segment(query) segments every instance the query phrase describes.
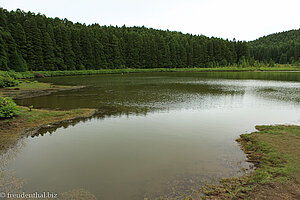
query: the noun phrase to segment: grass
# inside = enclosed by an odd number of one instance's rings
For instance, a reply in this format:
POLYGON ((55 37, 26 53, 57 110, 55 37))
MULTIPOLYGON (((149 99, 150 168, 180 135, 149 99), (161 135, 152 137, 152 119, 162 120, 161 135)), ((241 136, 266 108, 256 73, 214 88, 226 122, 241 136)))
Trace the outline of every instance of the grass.
MULTIPOLYGON (((293 126, 277 125, 275 126, 256 126, 257 132, 249 134, 242 134, 237 141, 241 144, 242 149, 247 153, 248 160, 254 164, 256 168, 251 174, 240 177, 224 179, 222 180, 220 185, 208 185, 201 190, 206 195, 205 199, 260 199, 264 197, 264 189, 269 197, 267 199, 274 197, 284 196, 286 192, 293 188, 299 188, 300 175, 299 171, 300 161, 300 126, 293 126), (272 187, 268 188, 269 185, 280 185, 280 187, 272 187)), ((296 192, 295 196, 299 195, 300 191, 296 192)))
POLYGON ((53 92, 57 91, 75 89, 81 88, 84 86, 69 86, 53 85, 50 83, 41 83, 43 82, 24 80, 24 78, 18 86, 2 88, 0 88, 0 96, 11 97, 14 99, 19 98, 23 98, 47 95, 53 92))
POLYGON ((93 109, 78 109, 66 111, 56 111, 44 110, 32 109, 32 111, 29 111, 29 108, 18 106, 18 108, 20 113, 17 117, 9 119, 4 120, 0 120, 0 152, 6 150, 18 142, 19 139, 23 137, 26 130, 38 128, 49 124, 56 123, 73 119, 77 118, 81 118, 88 117, 96 111, 93 109))
POLYGON ((283 65, 279 65, 275 67, 227 67, 205 68, 162 68, 140 69, 133 68, 119 69, 109 69, 91 70, 87 70, 65 71, 44 71, 24 72, 4 71, 0 71, 0 76, 7 77, 11 77, 16 79, 29 78, 33 78, 37 76, 37 75, 41 75, 46 77, 61 76, 83 75, 104 74, 110 74, 127 73, 131 73, 154 72, 207 72, 230 71, 300 71, 300 67, 294 66, 283 65))
POLYGON ((62 88, 69 88, 72 86, 56 86, 55 84, 55 86, 49 83, 44 83, 36 81, 22 81, 18 86, 10 87, 8 88, 11 89, 12 89, 29 90, 27 89, 31 90, 36 89, 45 89, 62 88))

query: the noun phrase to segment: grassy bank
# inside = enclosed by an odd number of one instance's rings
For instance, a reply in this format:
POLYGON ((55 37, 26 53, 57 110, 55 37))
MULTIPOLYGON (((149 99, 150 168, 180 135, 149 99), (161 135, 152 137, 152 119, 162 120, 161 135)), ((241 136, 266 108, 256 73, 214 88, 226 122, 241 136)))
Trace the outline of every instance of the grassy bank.
POLYGON ((91 116, 96 111, 93 109, 78 109, 67 111, 57 111, 43 110, 33 109, 29 112, 29 108, 18 106, 19 111, 19 115, 13 118, 4 120, 0 120, 0 152, 4 151, 18 142, 19 139, 23 137, 25 133, 29 130, 32 132, 34 132, 40 128, 49 124, 53 124, 63 122, 61 121, 66 121, 77 118, 83 118, 91 116))
MULTIPOLYGON (((16 117, 9 119, 0 119, 0 153, 17 143, 20 138, 24 136, 24 135, 29 129, 33 132, 46 125, 50 124, 54 124, 73 119, 78 118, 84 118, 90 116, 95 113, 95 109, 78 109, 66 111, 61 111, 41 110, 29 108, 18 106, 19 113, 16 117)), ((56 91, 68 90, 81 88, 83 86, 62 86, 54 85, 47 83, 42 83, 35 81, 22 80, 22 82, 18 86, 3 88, 0 89, 0 96, 4 96, 14 98, 23 98, 39 96, 46 95, 56 91)))
POLYGON ((47 77, 60 76, 84 75, 103 74, 110 74, 127 73, 131 73, 154 72, 207 72, 230 71, 300 71, 300 67, 292 66, 279 66, 275 67, 230 67, 208 68, 163 68, 141 69, 130 69, 132 68, 124 69, 111 69, 91 70, 87 70, 65 71, 47 71, 25 72, 4 71, 0 71, 0 76, 7 77, 11 77, 16 79, 29 78, 33 78, 40 75, 47 77))
POLYGON ((22 80, 20 84, 16 86, 12 87, 0 88, 0 96, 8 97, 12 97, 13 99, 17 99, 24 98, 40 96, 47 95, 53 92, 65 90, 78 89, 84 87, 82 86, 66 86, 54 85, 50 83, 43 83, 36 81, 34 81, 22 80))
POLYGON ((220 185, 208 185, 201 190, 207 196, 203 199, 300 199, 300 174, 299 170, 300 164, 300 126, 292 126, 278 125, 276 126, 256 126, 257 132, 249 134, 242 134, 240 138, 237 140, 247 155, 249 162, 254 163, 256 169, 248 175, 236 178, 222 179, 220 185))

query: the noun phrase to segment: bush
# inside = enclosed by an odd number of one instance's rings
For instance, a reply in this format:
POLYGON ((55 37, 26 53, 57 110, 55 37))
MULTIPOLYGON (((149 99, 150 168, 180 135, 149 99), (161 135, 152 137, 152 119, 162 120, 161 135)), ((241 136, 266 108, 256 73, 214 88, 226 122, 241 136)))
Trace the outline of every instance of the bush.
POLYGON ((19 81, 9 77, 1 77, 0 75, 0 88, 9 87, 13 87, 19 85, 19 81))
POLYGON ((16 104, 11 98, 7 97, 0 97, 0 118, 10 118, 18 114, 19 113, 16 104))

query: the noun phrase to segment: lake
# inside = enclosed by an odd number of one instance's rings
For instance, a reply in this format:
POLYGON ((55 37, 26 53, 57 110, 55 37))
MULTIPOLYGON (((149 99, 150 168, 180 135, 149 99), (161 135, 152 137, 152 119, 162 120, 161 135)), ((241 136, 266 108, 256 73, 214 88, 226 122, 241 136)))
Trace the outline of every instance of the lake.
POLYGON ((36 136, 25 138, 20 147, 9 162, 7 168, 14 171, 16 176, 25 179, 26 183, 22 190, 27 192, 46 191, 58 193, 70 191, 83 190, 95 195, 98 199, 113 200, 138 200, 146 198, 170 197, 175 199, 198 190, 203 183, 216 183, 219 178, 243 175, 243 168, 248 169, 252 165, 246 162, 246 157, 235 141, 240 134, 255 131, 255 125, 268 124, 300 124, 300 72, 233 72, 187 73, 151 73, 58 77, 40 79, 40 81, 63 85, 82 85, 87 87, 81 89, 57 92, 47 96, 19 100, 15 102, 27 106, 32 105, 36 108, 59 109, 96 108, 100 111, 93 117, 42 129, 36 136))

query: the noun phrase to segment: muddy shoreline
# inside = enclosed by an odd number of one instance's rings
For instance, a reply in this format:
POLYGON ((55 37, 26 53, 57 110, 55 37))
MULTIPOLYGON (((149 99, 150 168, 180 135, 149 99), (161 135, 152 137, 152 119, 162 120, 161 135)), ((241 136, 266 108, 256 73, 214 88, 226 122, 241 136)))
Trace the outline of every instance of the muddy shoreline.
MULTIPOLYGON (((205 186, 200 191, 207 196, 200 198, 201 199, 248 199, 267 200, 271 199, 275 200, 290 199, 300 199, 300 172, 299 168, 300 162, 300 126, 294 125, 275 125, 271 126, 256 126, 257 132, 253 132, 249 134, 242 134, 237 140, 245 154, 247 155, 247 162, 253 163, 255 167, 254 171, 241 177, 234 177, 221 180, 219 185, 214 184, 205 186)), ((189 200, 196 200, 193 198, 186 198, 189 200)))
POLYGON ((6 97, 10 97, 14 99, 23 99, 37 97, 42 96, 46 96, 59 91, 75 90, 84 88, 87 86, 70 86, 62 88, 59 88, 61 87, 50 85, 54 88, 42 89, 17 89, 19 88, 12 89, 8 88, 0 89, 0 93, 2 93, 2 96, 6 97))
MULTIPOLYGON (((65 111, 61 110, 61 111, 38 109, 32 109, 32 113, 27 107, 19 106, 20 114, 13 118, 0 121, 0 153, 1 155, 11 148, 15 146, 19 140, 25 137, 33 136, 38 133, 40 129, 56 126, 60 124, 73 123, 71 122, 81 120, 92 117, 97 111, 97 109, 77 109, 65 111)), ((44 83, 33 83, 31 88, 13 87, 15 88, 4 88, 0 89, 0 94, 5 97, 10 97, 14 99, 22 99, 48 95, 52 93, 60 91, 75 90, 80 89, 86 86, 62 86, 54 85, 46 83, 44 84, 45 88, 35 88, 36 85, 44 83)))

